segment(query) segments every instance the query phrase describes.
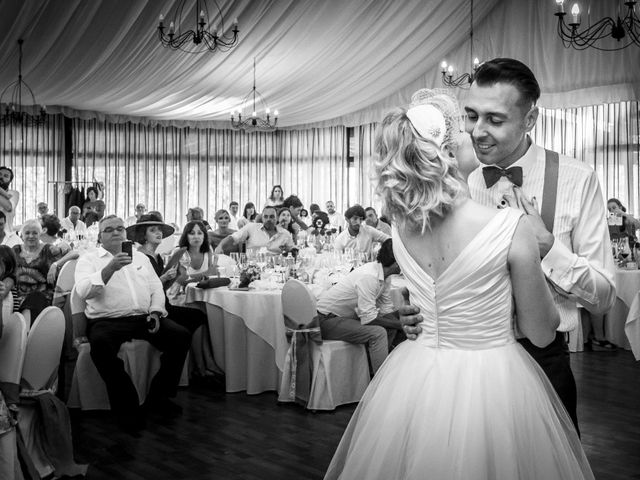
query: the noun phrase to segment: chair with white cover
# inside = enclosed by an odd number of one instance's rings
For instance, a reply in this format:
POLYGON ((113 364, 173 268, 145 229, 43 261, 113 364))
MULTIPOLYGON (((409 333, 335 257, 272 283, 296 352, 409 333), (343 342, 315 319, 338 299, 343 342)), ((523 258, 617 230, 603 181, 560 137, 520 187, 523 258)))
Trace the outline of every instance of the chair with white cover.
POLYGON ((75 271, 77 263, 77 259, 73 259, 65 263, 61 268, 57 278, 53 296, 53 305, 62 309, 66 299, 70 293, 75 283, 75 271))
POLYGON ((282 292, 283 312, 287 331, 291 336, 291 344, 287 353, 278 400, 282 402, 302 401, 306 403, 306 408, 313 410, 333 410, 337 406, 348 403, 359 402, 369 382, 369 368, 365 346, 336 340, 321 340, 317 317, 316 301, 313 295, 303 283, 292 278, 285 285, 282 292), (305 385, 308 366, 304 363, 304 344, 310 345, 311 355, 310 386, 305 385), (320 338, 320 343, 316 342, 314 337, 320 338), (301 338, 304 343, 300 345, 301 338))
MULTIPOLYGON (((26 322, 22 314, 16 312, 6 316, 2 316, 3 327, 0 339, 0 381, 3 385, 4 396, 7 403, 17 403, 20 379, 27 341, 27 327, 26 322)), ((20 469, 17 452, 16 430, 13 430, 0 435, 0 450, 3 460, 0 464, 0 478, 13 478, 14 472, 20 469)))
MULTIPOLYGON (((79 408, 83 410, 110 410, 110 405, 106 387, 90 356, 90 344, 86 342, 77 344, 78 354, 67 405, 72 408, 79 408)), ((130 376, 137 391, 140 404, 144 403, 153 378, 160 368, 160 352, 149 343, 143 340, 133 340, 122 344, 118 356, 123 360, 125 370, 130 376)), ((78 295, 76 291, 72 289, 70 300, 73 323, 74 338, 78 339, 85 336, 86 330, 85 302, 78 295)))

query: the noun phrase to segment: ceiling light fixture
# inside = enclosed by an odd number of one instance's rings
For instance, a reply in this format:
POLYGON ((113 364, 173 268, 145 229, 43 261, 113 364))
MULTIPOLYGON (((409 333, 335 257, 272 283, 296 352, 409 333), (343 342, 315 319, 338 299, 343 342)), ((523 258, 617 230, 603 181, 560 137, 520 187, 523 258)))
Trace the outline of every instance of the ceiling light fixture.
POLYGON ((22 61, 23 55, 22 51, 23 39, 18 39, 19 50, 18 73, 18 79, 7 86, 0 95, 0 105, 5 105, 5 111, 0 117, 0 123, 4 125, 12 123, 16 124, 31 125, 41 125, 46 119, 46 108, 42 104, 36 114, 37 103, 32 90, 23 79, 22 72, 22 61), (23 98, 28 100, 30 96, 31 106, 27 106, 23 105, 23 98))
POLYGON ((442 82, 448 87, 454 87, 467 88, 470 86, 474 79, 475 72, 481 63, 478 58, 473 56, 474 51, 473 46, 473 0, 470 0, 470 56, 472 60, 472 64, 473 68, 471 73, 464 73, 454 79, 455 68, 451 65, 448 65, 447 62, 443 60, 441 64, 442 82))
POLYGON ((266 102, 260 93, 256 90, 256 61, 254 56, 253 69, 253 88, 243 100, 240 108, 231 111, 231 124, 234 129, 250 131, 258 130, 261 131, 272 131, 277 129, 278 112, 276 109, 273 113, 273 124, 271 121, 271 112, 266 102), (264 118, 258 115, 258 111, 256 105, 256 101, 264 110, 265 114, 264 118), (252 107, 250 116, 245 116, 244 120, 242 112, 249 106, 252 107), (234 118, 237 113, 237 120, 234 118))
POLYGON ((164 15, 160 15, 158 29, 159 37, 163 46, 175 50, 181 50, 188 53, 199 53, 207 50, 212 52, 217 51, 227 51, 236 45, 238 40, 238 20, 234 19, 232 30, 225 33, 222 11, 216 1, 212 0, 219 15, 219 23, 215 24, 212 32, 204 28, 211 23, 206 1, 196 0, 193 12, 196 21, 194 30, 182 30, 183 18, 187 18, 189 12, 184 12, 186 0, 181 0, 177 7, 174 19, 170 22, 167 33, 165 34, 164 15))

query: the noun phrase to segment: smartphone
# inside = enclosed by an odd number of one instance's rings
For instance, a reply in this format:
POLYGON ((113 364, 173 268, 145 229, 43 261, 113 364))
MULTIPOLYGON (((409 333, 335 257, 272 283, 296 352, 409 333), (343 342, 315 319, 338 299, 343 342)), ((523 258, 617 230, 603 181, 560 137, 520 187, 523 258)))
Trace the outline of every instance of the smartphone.
POLYGON ((133 242, 127 240, 122 243, 122 247, 121 248, 122 252, 127 254, 131 259, 132 255, 133 242))

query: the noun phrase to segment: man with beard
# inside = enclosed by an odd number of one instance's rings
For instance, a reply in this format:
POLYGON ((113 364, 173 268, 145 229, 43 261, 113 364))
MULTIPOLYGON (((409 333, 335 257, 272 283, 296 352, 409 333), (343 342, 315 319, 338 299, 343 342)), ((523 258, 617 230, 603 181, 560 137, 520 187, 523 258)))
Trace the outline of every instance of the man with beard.
POLYGON ((364 223, 366 215, 363 207, 359 205, 354 205, 345 211, 345 217, 348 228, 340 233, 337 237, 334 244, 335 250, 340 251, 347 249, 353 249, 359 252, 369 253, 374 242, 384 243, 390 236, 364 223))
POLYGON ((15 190, 9 190, 9 186, 14 177, 13 171, 9 167, 3 166, 0 169, 0 210, 6 215, 6 224, 8 231, 12 231, 14 228, 14 222, 15 212, 20 199, 20 194, 15 190))
POLYGON ((259 249, 265 247, 270 253, 280 253, 287 252, 295 247, 291 234, 280 226, 276 224, 277 213, 275 208, 271 206, 265 206, 262 212, 262 223, 249 223, 236 232, 223 239, 215 249, 215 253, 219 254, 223 254, 226 249, 246 241, 246 249, 259 249))
MULTIPOLYGON (((335 208, 335 203, 330 200, 325 203, 327 213, 329 218, 330 226, 329 228, 332 228, 339 232, 343 231, 344 220, 341 214, 337 212, 335 208)), ((313 212, 310 213, 313 215, 313 212)))

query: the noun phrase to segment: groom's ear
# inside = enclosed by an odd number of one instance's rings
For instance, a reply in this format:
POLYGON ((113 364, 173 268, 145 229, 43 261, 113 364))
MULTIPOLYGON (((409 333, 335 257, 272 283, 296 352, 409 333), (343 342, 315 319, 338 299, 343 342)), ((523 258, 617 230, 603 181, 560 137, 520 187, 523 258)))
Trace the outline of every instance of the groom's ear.
POLYGON ((536 123, 539 114, 539 110, 537 106, 533 105, 526 114, 524 119, 526 132, 530 132, 534 127, 536 123))

